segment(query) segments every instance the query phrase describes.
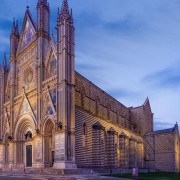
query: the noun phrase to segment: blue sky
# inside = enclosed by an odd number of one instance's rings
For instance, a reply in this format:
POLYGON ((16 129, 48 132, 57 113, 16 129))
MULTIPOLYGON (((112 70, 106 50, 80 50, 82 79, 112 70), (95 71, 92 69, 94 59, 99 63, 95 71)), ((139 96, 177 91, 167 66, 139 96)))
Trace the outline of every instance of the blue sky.
MULTIPOLYGON (((73 9, 74 18, 76 30, 76 70, 110 94, 128 107, 133 106, 138 106, 143 104, 147 96, 149 97, 152 109, 154 113, 155 129, 167 128, 171 127, 178 121, 180 125, 180 116, 179 112, 180 104, 180 0, 97 0, 69 0, 69 4, 73 9)), ((0 58, 2 59, 4 50, 9 54, 9 36, 12 24, 12 18, 16 17, 21 25, 26 8, 27 0, 21 0, 16 1, 10 0, 1 0, 0 13, 0 58)), ((49 0, 51 9, 51 31, 56 25, 57 6, 61 6, 62 0, 49 0)), ((29 7, 35 20, 36 18, 36 6, 37 0, 29 0, 29 7)))

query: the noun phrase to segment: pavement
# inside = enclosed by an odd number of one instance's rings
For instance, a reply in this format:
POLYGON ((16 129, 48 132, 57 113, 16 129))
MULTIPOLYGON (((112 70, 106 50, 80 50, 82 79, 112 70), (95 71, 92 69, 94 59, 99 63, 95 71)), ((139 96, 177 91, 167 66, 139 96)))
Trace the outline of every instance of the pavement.
MULTIPOLYGON (((0 174, 0 180, 124 180, 126 179, 119 178, 105 177, 97 175, 74 175, 62 176, 40 175, 21 174, 0 174)), ((126 180, 128 180, 127 178, 126 180)))

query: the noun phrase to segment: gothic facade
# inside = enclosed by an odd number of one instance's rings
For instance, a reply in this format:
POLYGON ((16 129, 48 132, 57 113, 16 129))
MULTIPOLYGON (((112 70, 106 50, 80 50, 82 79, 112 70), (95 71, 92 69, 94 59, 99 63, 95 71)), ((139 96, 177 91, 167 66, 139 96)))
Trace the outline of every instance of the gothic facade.
POLYGON ((170 130, 166 130, 162 132, 153 132, 153 116, 148 97, 142 106, 128 108, 106 93, 77 72, 74 67, 75 55, 74 25, 72 13, 69 9, 67 0, 63 0, 63 4, 57 15, 57 42, 50 34, 50 8, 47 0, 38 0, 37 5, 37 22, 34 21, 28 6, 25 14, 21 33, 19 34, 18 23, 14 18, 10 39, 10 68, 5 55, 0 70, 0 168, 3 170, 9 170, 14 171, 27 168, 50 168, 59 169, 92 168, 130 168, 134 167, 173 171, 179 171, 179 134, 177 125, 170 130), (168 164, 164 162, 167 158, 171 159, 171 168, 167 168, 168 164), (167 146, 165 150, 161 149, 167 146))

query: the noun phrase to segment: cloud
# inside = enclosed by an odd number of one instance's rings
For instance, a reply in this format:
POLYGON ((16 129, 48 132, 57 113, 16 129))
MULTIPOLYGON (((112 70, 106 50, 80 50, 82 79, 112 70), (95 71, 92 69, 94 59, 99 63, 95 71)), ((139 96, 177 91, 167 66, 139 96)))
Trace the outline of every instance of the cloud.
POLYGON ((139 97, 142 95, 140 93, 132 90, 133 91, 131 91, 127 89, 122 89, 124 88, 120 89, 111 89, 111 87, 108 91, 108 93, 112 96, 118 98, 116 99, 121 98, 132 98, 139 97))
POLYGON ((154 87, 161 88, 175 88, 180 87, 180 63, 177 64, 166 68, 165 68, 159 71, 154 73, 147 76, 143 79, 143 82, 145 82, 149 84, 154 87))

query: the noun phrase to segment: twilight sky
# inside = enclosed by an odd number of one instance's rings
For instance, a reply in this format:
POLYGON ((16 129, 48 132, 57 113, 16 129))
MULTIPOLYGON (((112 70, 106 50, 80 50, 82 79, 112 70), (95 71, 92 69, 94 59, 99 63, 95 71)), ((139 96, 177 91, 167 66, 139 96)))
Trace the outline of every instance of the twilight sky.
MULTIPOLYGON (((152 109, 154 113, 155 129, 159 129, 172 127, 177 121, 180 125, 180 41, 180 0, 85 0, 69 0, 70 5, 73 9, 74 18, 76 30, 76 70, 128 107, 133 106, 138 106, 143 104, 147 96, 149 97, 152 109)), ((9 35, 11 30, 13 17, 18 19, 21 26, 26 8, 27 0, 1 0, 0 11, 0 59, 2 59, 4 50, 9 56, 9 35)), ((51 11, 51 31, 56 25, 57 6, 61 6, 62 0, 49 0, 51 11)), ((36 21, 36 6, 37 0, 29 0, 29 4, 31 12, 36 21)))

